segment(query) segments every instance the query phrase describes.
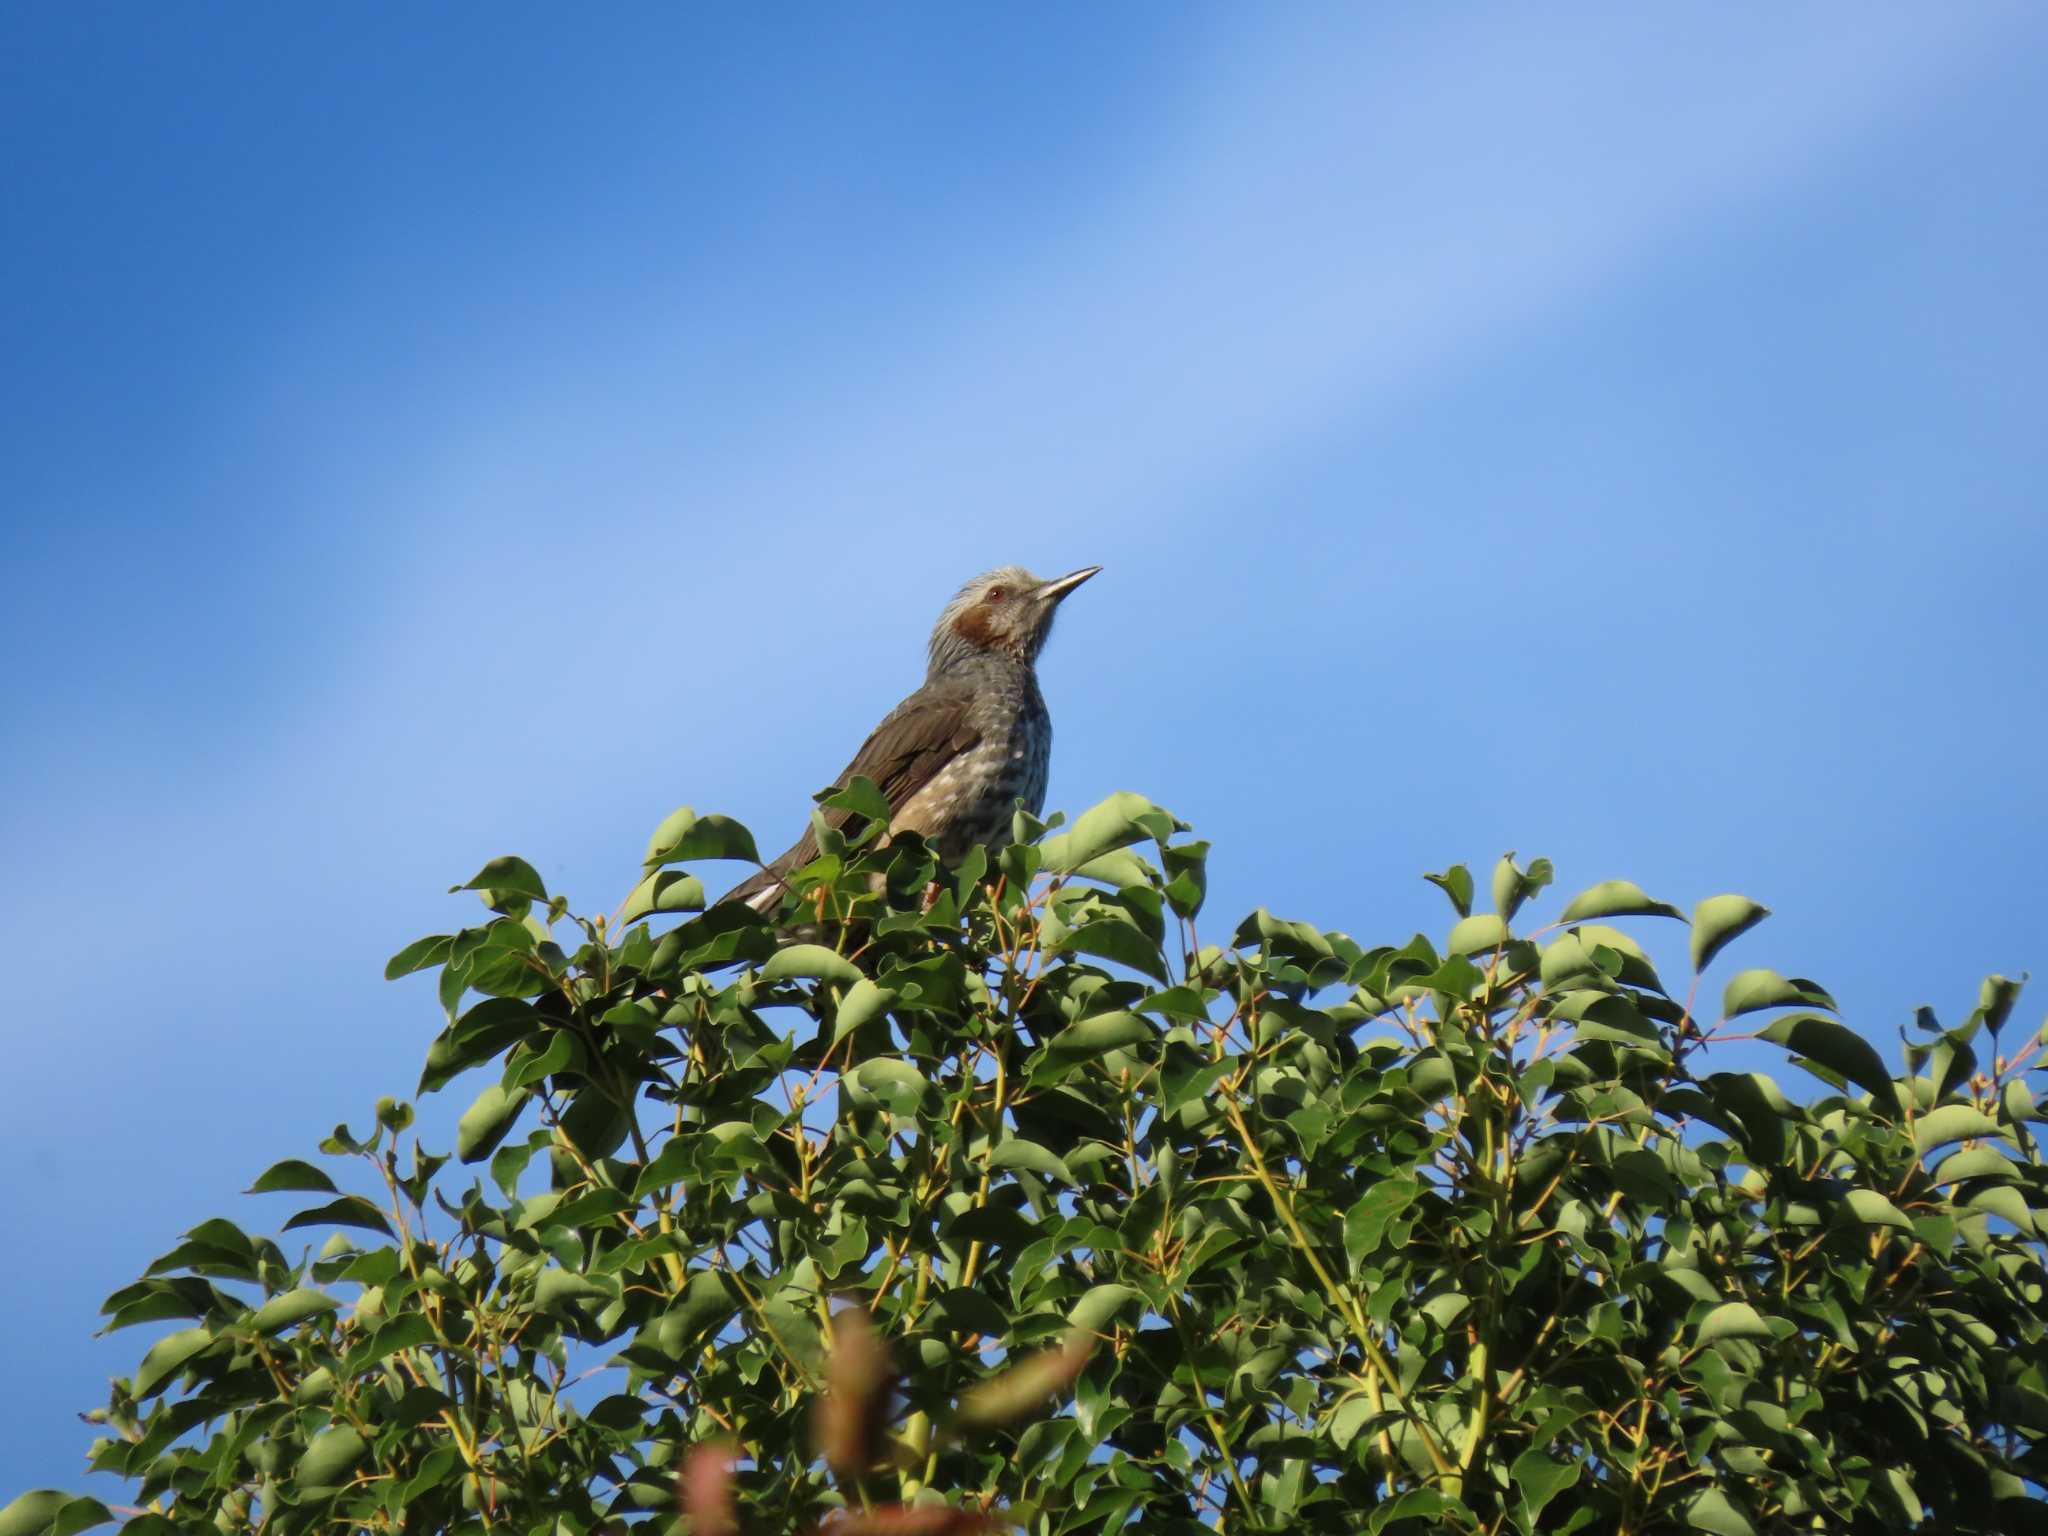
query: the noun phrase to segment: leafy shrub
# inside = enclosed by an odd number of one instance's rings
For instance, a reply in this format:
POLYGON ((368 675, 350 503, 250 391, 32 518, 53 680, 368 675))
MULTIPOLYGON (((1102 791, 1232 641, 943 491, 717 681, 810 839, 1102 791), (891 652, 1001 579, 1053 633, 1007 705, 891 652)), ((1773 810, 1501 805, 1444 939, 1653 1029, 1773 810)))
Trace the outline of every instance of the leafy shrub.
MULTIPOLYGON (((2048 1206, 2029 1084, 2041 1038, 2010 1044, 2015 984, 1994 976, 1959 1029, 1923 1019, 1896 1080, 1815 982, 1745 969, 1705 1015, 1612 920, 1686 921, 1624 880, 1592 886, 1542 929, 1518 927, 1551 869, 1501 861, 1484 914, 1463 867, 1430 876, 1456 908, 1448 938, 1375 948, 1258 910, 1223 948, 1198 941, 1206 846, 1148 801, 1120 794, 1055 834, 1023 817, 1001 858, 944 873, 912 836, 885 848, 830 835, 773 926, 740 907, 710 907, 688 864, 755 855, 743 828, 680 811, 655 834, 641 883, 615 921, 577 916, 519 859, 496 860, 473 881, 494 916, 403 950, 388 972, 436 971, 447 1024, 429 1048, 420 1093, 489 1067, 447 1157, 418 1145, 409 1104, 385 1099, 365 1136, 339 1127, 320 1147, 357 1169, 355 1191, 304 1160, 277 1163, 254 1186, 315 1197, 284 1229, 333 1234, 301 1257, 224 1219, 204 1222, 106 1305, 110 1327, 177 1321, 112 1392, 91 1464, 140 1484, 130 1533, 373 1529, 578 1533, 675 1515, 678 1472, 698 1531, 887 1530, 967 1530, 983 1512, 1034 1531, 1872 1531, 2033 1529, 2048 1415, 2040 1223, 2048 1206), (1720 1070, 1710 1043, 1739 1035, 1779 1044, 1827 1089, 1807 1104, 1764 1075, 1720 1070)), ((113 1517, 97 1500, 42 1490, 0 1511, 0 1536, 64 1536, 113 1517)), ((1742 897, 1713 896, 1690 914, 1695 971, 1765 914, 1742 897)))

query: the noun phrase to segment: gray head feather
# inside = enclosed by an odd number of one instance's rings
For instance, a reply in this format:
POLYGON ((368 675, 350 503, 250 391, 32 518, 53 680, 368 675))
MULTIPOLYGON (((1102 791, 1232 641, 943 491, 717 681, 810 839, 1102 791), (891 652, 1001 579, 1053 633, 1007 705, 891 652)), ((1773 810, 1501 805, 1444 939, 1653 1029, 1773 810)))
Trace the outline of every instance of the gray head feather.
POLYGON ((964 585, 941 613, 929 643, 929 676, 935 677, 964 668, 985 657, 1005 657, 1024 666, 1032 665, 1044 646, 1061 599, 1100 569, 1092 566, 1051 581, 1042 580, 1021 566, 1009 565, 985 572, 964 585))

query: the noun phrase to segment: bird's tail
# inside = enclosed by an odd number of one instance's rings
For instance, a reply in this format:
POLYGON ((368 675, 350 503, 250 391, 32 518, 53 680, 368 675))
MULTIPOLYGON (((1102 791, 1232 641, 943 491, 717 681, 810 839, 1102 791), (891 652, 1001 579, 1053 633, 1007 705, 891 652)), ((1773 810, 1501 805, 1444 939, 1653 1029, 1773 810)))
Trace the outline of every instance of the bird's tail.
POLYGON ((777 861, 745 879, 718 899, 718 905, 735 902, 744 904, 764 915, 770 915, 777 910, 786 887, 785 877, 790 866, 783 860, 777 861))

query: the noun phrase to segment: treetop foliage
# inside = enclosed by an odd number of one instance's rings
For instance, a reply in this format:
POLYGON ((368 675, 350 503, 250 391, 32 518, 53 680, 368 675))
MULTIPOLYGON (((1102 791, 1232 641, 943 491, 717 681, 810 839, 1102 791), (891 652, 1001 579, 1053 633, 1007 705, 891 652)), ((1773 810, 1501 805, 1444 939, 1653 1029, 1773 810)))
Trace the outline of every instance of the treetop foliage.
MULTIPOLYGON (((2018 983, 1994 975, 1961 1025, 1915 1020, 1897 1077, 1817 982, 1753 967, 1707 989, 1696 976, 1767 914, 1744 896, 1714 895, 1684 911, 1621 879, 1592 885, 1540 920, 1551 865, 1500 860, 1485 911, 1466 867, 1429 875, 1453 908, 1445 934, 1374 947, 1262 909, 1204 942, 1205 845, 1168 812, 1126 793, 1061 826, 1021 815, 1001 856, 943 871, 915 838, 822 837, 775 919, 706 902, 699 863, 759 858, 744 827, 681 810, 656 829, 635 888, 614 918, 579 915, 520 858, 495 859, 473 879, 486 920, 401 950, 387 974, 434 973, 443 1017, 416 1090, 470 1095, 451 1148, 423 1146, 400 1099, 261 1174, 251 1188, 308 1197, 275 1239, 209 1219, 105 1303, 108 1328, 169 1324, 102 1408, 90 1466, 134 1483, 133 1508, 45 1488, 0 1508, 0 1536, 66 1536, 123 1516, 131 1536, 177 1533, 743 1531, 1239 1532, 1993 1532, 2038 1528, 2048 1403, 2042 1236, 2048 1188, 2034 1126, 2042 1035, 2012 1024, 2018 983), (1822 1084, 1818 1098, 1718 1062, 1714 1043, 1770 1041, 1822 1084), (1623 925, 1688 923, 1693 974, 1668 985, 1623 925)), ((826 802, 887 812, 859 780, 826 802)))

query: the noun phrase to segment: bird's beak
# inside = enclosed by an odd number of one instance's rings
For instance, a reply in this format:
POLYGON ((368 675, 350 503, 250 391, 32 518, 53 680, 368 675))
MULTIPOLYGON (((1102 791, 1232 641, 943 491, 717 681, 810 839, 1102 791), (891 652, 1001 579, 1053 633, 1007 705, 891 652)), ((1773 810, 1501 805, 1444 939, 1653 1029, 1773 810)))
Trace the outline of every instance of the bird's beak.
POLYGON ((1061 600, 1072 591, 1101 571, 1101 566, 1089 566, 1044 583, 1037 589, 1036 598, 1042 603, 1054 604, 1061 600))

